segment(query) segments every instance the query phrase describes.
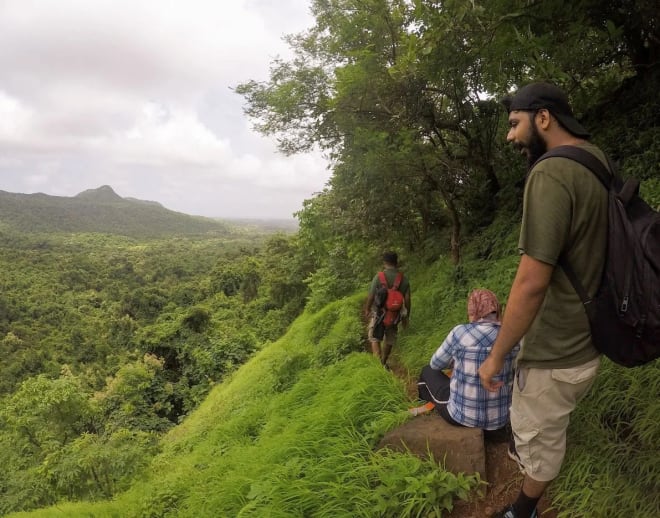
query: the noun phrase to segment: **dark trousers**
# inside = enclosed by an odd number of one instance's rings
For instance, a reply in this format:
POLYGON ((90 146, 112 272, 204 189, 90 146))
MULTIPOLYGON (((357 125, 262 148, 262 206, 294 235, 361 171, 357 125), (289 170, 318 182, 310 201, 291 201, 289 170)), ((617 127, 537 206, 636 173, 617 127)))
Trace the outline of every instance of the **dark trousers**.
POLYGON ((445 373, 440 371, 437 375, 436 379, 439 384, 439 389, 437 393, 438 397, 444 403, 437 404, 436 402, 435 410, 445 421, 454 426, 464 426, 453 419, 448 412, 447 408, 447 404, 450 394, 450 378, 445 373))

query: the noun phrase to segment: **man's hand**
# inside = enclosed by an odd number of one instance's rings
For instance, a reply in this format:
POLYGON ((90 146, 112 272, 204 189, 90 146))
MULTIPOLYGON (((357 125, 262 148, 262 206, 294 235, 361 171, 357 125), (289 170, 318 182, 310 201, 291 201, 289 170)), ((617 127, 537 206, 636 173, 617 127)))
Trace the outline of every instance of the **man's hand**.
POLYGON ((490 354, 478 370, 482 385, 488 390, 495 393, 505 382, 494 382, 493 378, 503 370, 506 356, 523 337, 530 327, 542 304, 554 270, 554 266, 523 254, 511 289, 503 322, 490 354))
POLYGON ((365 320, 367 320, 371 318, 372 309, 374 300, 374 294, 369 294, 365 302, 363 309, 363 313, 365 320))
POLYGON ((405 329, 407 328, 409 324, 409 320, 408 316, 404 316, 406 317, 402 317, 401 321, 403 329, 405 329))
POLYGON ((482 385, 489 391, 496 392, 504 385, 503 381, 494 382, 493 378, 503 370, 504 364, 503 360, 498 361, 491 355, 489 355, 478 370, 482 385))

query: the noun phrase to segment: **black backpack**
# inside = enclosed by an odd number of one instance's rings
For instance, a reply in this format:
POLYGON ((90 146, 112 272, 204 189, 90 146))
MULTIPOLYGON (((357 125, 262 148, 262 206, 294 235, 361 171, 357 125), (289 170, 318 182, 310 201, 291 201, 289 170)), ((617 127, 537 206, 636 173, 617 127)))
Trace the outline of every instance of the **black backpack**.
POLYGON ((615 174, 611 162, 609 171, 599 159, 584 149, 572 146, 559 146, 545 153, 537 162, 552 157, 563 157, 576 161, 592 171, 608 191, 608 224, 607 247, 603 276, 596 294, 590 297, 577 277, 570 264, 560 256, 559 262, 581 299, 589 320, 593 344, 602 353, 615 362, 626 367, 640 366, 660 357, 660 215, 639 197, 639 181, 631 177, 624 181, 615 174))

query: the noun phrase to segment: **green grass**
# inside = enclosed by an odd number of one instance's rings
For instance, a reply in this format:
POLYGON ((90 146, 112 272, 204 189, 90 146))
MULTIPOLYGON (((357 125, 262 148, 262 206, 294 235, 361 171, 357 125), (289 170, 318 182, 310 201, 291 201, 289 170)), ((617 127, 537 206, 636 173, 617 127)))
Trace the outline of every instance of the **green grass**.
MULTIPOLYGON (((401 381, 382 369, 376 360, 364 352, 365 331, 358 315, 365 294, 360 293, 299 317, 283 338, 267 346, 222 384, 216 387, 200 407, 161 441, 163 451, 130 490, 111 501, 62 505, 14 516, 55 517, 357 517, 446 516, 456 498, 464 498, 480 484, 476 477, 448 474, 435 462, 404 454, 374 450, 381 435, 410 418, 406 410, 410 404, 401 381)), ((561 517, 660 517, 660 428, 657 417, 660 412, 660 366, 657 362, 639 369, 624 369, 605 361, 593 389, 571 417, 567 457, 559 479, 552 485, 550 496, 561 517)), ((394 354, 415 377, 451 328, 466 319, 466 297, 473 287, 488 287, 504 301, 516 270, 515 229, 507 232, 505 224, 492 226, 466 253, 462 267, 456 270, 443 259, 428 267, 410 266, 413 291, 413 310, 410 329, 402 333, 394 354)))
POLYGON ((562 510, 561 517, 605 516, 626 516, 653 517, 660 516, 660 427, 658 419, 660 412, 660 366, 657 361, 641 368, 625 369, 605 360, 593 389, 574 414, 569 431, 569 446, 565 466, 554 487, 555 503, 562 510))
MULTIPOLYGON (((660 369, 660 360, 636 369, 621 368, 604 358, 595 386, 572 415, 569 431, 567 456, 561 474, 551 487, 550 495, 561 518, 601 517, 606 518, 632 516, 650 518, 660 516, 660 369)), ((413 276, 415 303, 413 322, 409 333, 403 335, 397 353, 412 375, 417 375, 454 324, 466 320, 466 299, 470 289, 484 287, 493 290, 504 304, 517 267, 518 258, 509 252, 516 249, 517 229, 496 222, 478 239, 473 240, 466 253, 468 257, 458 271, 444 262, 422 269, 413 276)))
POLYGON ((282 339, 268 346, 211 393, 201 407, 162 440, 163 452, 129 491, 110 502, 67 504, 16 516, 158 517, 162 516, 325 517, 413 516, 438 517, 453 505, 454 498, 465 498, 479 483, 478 477, 446 473, 435 461, 374 448, 384 433, 410 418, 407 410, 409 403, 402 381, 385 371, 375 359, 362 351, 362 326, 359 319, 360 295, 331 304, 316 314, 303 314, 282 339))

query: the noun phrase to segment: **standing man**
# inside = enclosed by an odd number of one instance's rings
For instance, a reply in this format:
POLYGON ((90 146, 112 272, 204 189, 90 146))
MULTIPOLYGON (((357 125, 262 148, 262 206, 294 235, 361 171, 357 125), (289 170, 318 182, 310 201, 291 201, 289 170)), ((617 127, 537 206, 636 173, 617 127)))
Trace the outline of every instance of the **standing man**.
MULTIPOLYGON (((380 309, 375 303, 376 293, 382 284, 377 273, 372 281, 364 308, 365 318, 369 318, 368 337, 373 355, 379 358, 384 367, 388 368, 387 361, 392 349, 396 342, 398 323, 384 329, 384 335, 381 336, 377 325, 380 317, 380 309), (384 345, 381 350, 381 343, 384 339, 384 345)), ((395 252, 389 251, 383 254, 383 271, 389 288, 393 287, 398 273, 398 257, 395 252)), ((411 308, 410 286, 407 276, 403 275, 398 290, 403 294, 405 303, 400 313, 400 320, 404 328, 408 325, 411 308)))
POLYGON ((576 162, 566 158, 550 158, 533 165, 543 153, 558 146, 568 145, 582 147, 607 165, 606 158, 601 150, 588 142, 589 134, 574 118, 565 93, 549 83, 533 83, 522 88, 504 103, 509 113, 509 131, 506 139, 527 156, 529 170, 524 191, 522 224, 519 241, 520 262, 509 296, 503 324, 490 354, 479 369, 480 380, 486 389, 496 392, 502 384, 493 379, 502 370, 507 353, 524 337, 518 361, 510 415, 515 444, 510 454, 526 473, 516 502, 492 516, 506 518, 537 517, 536 505, 550 483, 558 474, 565 455, 567 429, 571 412, 593 383, 599 366, 599 355, 592 343, 587 317, 579 297, 559 264, 560 256, 569 262, 589 293, 596 292, 604 265, 607 224, 607 192, 592 172, 576 162))

